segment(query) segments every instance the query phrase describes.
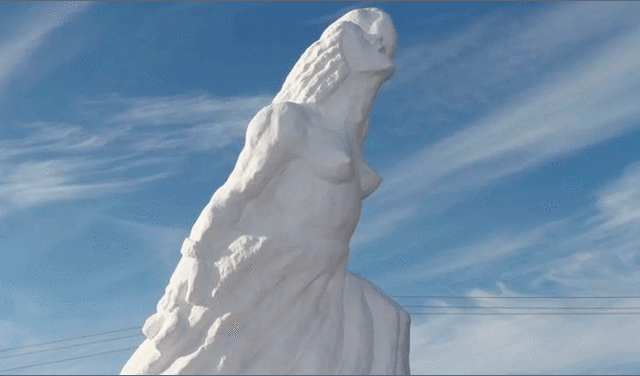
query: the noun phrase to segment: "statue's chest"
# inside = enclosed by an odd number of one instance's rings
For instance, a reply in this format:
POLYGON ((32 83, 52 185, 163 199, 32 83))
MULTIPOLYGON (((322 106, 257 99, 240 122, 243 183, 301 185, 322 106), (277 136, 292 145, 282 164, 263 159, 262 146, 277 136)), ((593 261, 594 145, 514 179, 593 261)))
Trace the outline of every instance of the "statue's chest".
POLYGON ((314 174, 311 166, 303 160, 296 160, 289 164, 286 170, 282 172, 282 176, 274 190, 275 198, 279 203, 289 204, 298 203, 302 203, 308 207, 329 207, 344 206, 350 201, 356 201, 357 195, 353 194, 357 187, 353 179, 340 183, 333 183, 325 181, 314 174))
POLYGON ((275 179, 273 185, 268 188, 266 193, 271 201, 270 207, 263 209, 279 215, 279 220, 284 221, 282 225, 288 228, 313 227, 320 231, 334 231, 336 227, 346 226, 355 220, 355 224, 359 216, 361 204, 358 186, 354 180, 339 184, 330 183, 317 177, 312 171, 310 166, 302 160, 296 160, 289 164, 281 176, 275 179))

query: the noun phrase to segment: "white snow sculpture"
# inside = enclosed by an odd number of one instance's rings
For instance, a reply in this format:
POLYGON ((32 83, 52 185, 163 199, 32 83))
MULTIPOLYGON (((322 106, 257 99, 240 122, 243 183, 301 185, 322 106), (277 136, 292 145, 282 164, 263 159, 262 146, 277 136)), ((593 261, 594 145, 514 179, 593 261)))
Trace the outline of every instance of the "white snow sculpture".
POLYGON ((363 146, 368 130, 368 119, 372 102, 380 86, 394 74, 393 59, 397 43, 392 21, 386 13, 374 8, 353 10, 328 27, 319 40, 310 46, 295 65, 272 104, 259 111, 249 124, 244 147, 229 178, 215 193, 195 223, 181 250, 182 257, 157 307, 157 313, 148 318, 143 328, 146 338, 122 369, 121 374, 409 374, 409 315, 389 297, 366 280, 348 271, 349 242, 360 216, 362 201, 378 187, 381 178, 363 160, 363 146))

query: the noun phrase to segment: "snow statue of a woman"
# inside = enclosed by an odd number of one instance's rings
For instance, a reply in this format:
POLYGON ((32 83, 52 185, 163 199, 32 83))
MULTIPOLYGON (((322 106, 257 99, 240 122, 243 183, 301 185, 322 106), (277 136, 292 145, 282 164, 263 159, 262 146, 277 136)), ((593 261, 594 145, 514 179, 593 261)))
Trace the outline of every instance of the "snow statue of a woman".
POLYGON ((397 46, 395 30, 389 16, 377 8, 352 10, 329 26, 318 40, 307 49, 295 65, 271 104, 259 111, 249 123, 244 146, 228 179, 213 195, 195 223, 181 250, 182 256, 157 307, 157 313, 148 318, 143 327, 146 338, 122 369, 121 374, 409 374, 409 315, 389 297, 366 280, 348 271, 349 242, 360 216, 362 201, 378 187, 381 178, 363 160, 363 145, 368 132, 370 107, 379 87, 392 76, 394 71, 392 60, 397 46))

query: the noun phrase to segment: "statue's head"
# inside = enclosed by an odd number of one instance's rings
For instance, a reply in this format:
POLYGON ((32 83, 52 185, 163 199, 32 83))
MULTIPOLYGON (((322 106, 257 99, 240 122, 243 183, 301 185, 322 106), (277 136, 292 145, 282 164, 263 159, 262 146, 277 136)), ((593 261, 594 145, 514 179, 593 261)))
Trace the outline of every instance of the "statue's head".
POLYGON ((392 76, 394 69, 392 60, 397 48, 397 38, 391 18, 384 12, 375 8, 352 10, 330 25, 323 33, 319 40, 315 42, 304 52, 291 71, 273 102, 319 103, 323 101, 332 94, 351 72, 366 72, 372 74, 373 78, 383 81, 388 79, 392 76))
POLYGON ((364 36, 370 44, 377 46, 376 50, 383 56, 390 60, 394 57, 397 49, 397 36, 392 21, 388 14, 376 8, 365 8, 353 10, 347 13, 340 18, 327 28, 323 35, 329 32, 333 28, 337 27, 343 23, 348 22, 355 24, 364 32, 364 36))

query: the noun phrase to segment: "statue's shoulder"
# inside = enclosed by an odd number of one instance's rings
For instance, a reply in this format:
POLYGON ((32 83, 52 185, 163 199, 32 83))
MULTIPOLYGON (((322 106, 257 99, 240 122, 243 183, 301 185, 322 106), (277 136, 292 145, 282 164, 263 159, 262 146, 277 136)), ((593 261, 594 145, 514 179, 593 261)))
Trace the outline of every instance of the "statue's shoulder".
POLYGON ((293 118, 301 116, 305 116, 308 111, 305 105, 293 102, 285 101, 287 102, 278 102, 272 103, 264 107, 255 115, 254 120, 260 119, 261 120, 267 117, 277 117, 280 121, 288 118, 294 119, 293 118))
POLYGON ((304 105, 298 103, 292 102, 281 102, 273 103, 270 105, 273 112, 273 116, 276 116, 280 123, 286 126, 293 126, 300 125, 308 116, 309 109, 304 105))
POLYGON ((271 141, 287 142, 298 141, 306 134, 307 110, 303 105, 292 102, 277 102, 270 104, 259 111, 252 120, 247 130, 247 140, 254 143, 267 136, 271 141))

